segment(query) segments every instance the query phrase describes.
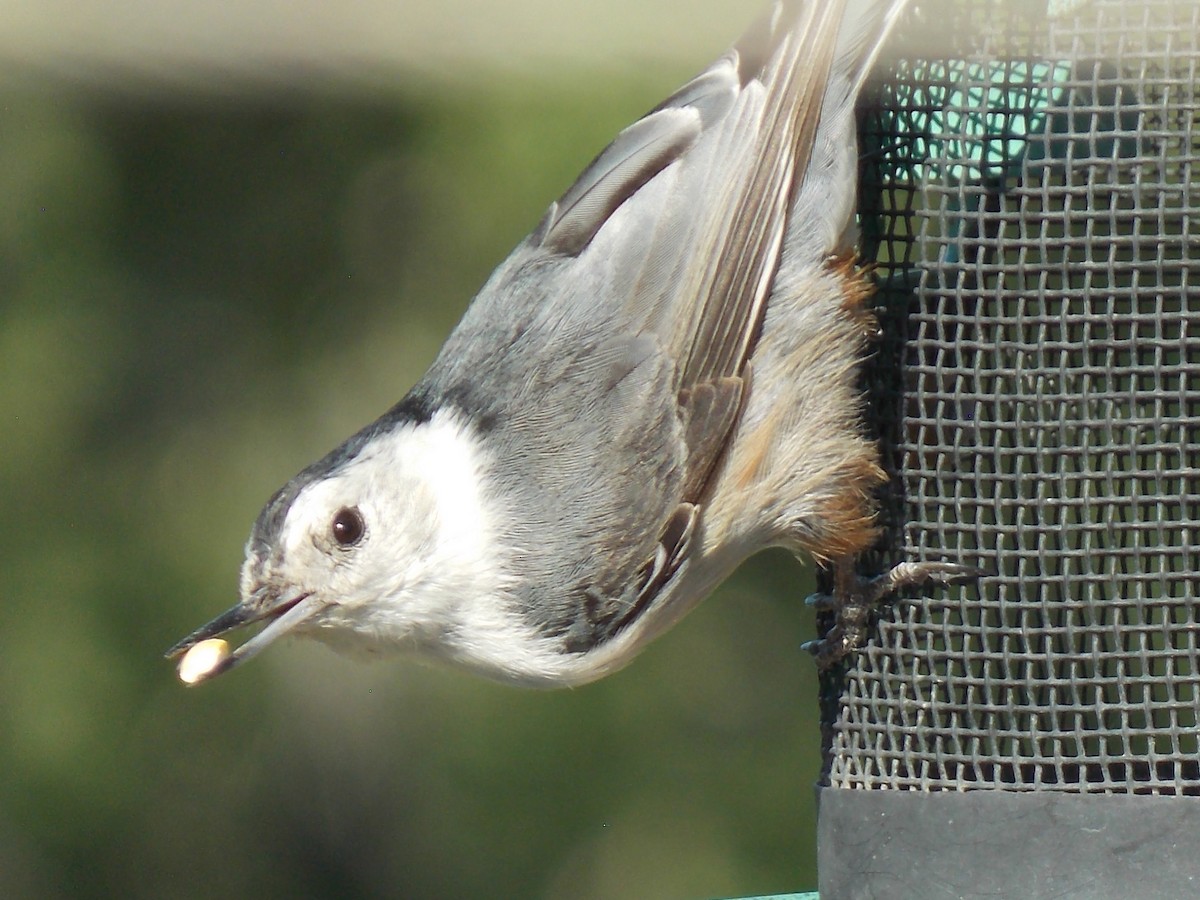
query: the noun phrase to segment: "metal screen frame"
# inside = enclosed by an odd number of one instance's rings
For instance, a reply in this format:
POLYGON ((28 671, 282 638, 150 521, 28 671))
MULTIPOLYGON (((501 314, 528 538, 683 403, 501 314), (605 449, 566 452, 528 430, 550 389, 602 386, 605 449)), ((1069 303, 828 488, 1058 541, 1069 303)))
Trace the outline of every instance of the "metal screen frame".
POLYGON ((891 481, 882 501, 883 540, 861 569, 873 575, 904 559, 942 559, 979 565, 987 574, 974 586, 930 590, 883 611, 868 647, 821 681, 826 785, 836 788, 1200 794, 1200 649, 1200 85, 1200 2, 977 2, 925 0, 894 36, 900 58, 880 68, 878 91, 863 104, 861 209, 865 256, 876 260, 883 338, 865 369, 865 387, 891 481))

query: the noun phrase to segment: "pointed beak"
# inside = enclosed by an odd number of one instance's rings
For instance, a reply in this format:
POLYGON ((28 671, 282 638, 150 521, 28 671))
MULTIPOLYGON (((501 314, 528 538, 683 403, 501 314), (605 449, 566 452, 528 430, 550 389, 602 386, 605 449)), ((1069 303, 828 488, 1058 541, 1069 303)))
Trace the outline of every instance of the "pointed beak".
POLYGON ((228 655, 222 654, 214 658, 211 665, 200 671, 191 673, 185 680, 189 684, 197 684, 210 679, 253 657, 269 644, 309 618, 324 605, 312 593, 269 601, 266 605, 240 603, 194 631, 169 649, 164 656, 169 659, 180 657, 181 676, 189 651, 201 644, 227 634, 239 628, 269 619, 263 629, 228 655))

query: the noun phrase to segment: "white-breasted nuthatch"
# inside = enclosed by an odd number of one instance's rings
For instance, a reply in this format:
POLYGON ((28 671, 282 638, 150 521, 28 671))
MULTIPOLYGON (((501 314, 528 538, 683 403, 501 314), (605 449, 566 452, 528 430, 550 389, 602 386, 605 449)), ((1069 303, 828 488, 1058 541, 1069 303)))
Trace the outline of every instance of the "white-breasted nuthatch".
POLYGON ((835 564, 837 624, 813 650, 824 666, 861 642, 870 605, 898 586, 930 578, 953 581, 972 572, 950 564, 905 564, 871 583, 854 576, 852 559, 874 540, 872 492, 883 479, 874 445, 864 437, 856 375, 873 322, 863 303, 871 291, 854 258, 857 157, 854 104, 865 77, 906 0, 796 0, 778 3, 732 50, 613 140, 486 283, 424 377, 397 406, 287 483, 268 503, 253 527, 241 579, 241 602, 172 648, 171 656, 247 623, 266 621, 265 628, 231 654, 214 654, 202 677, 223 672, 286 632, 367 649, 412 649, 497 679, 535 686, 575 685, 612 673, 682 616, 755 551, 777 544, 835 564))

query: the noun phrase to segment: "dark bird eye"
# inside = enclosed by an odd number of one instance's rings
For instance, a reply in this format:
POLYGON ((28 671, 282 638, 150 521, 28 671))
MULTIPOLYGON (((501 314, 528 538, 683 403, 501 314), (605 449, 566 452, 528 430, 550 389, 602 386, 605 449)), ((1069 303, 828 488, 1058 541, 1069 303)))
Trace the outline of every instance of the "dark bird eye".
POLYGON ((365 524, 361 514, 356 507, 341 508, 335 513, 332 524, 332 530, 334 538, 340 546, 345 547, 355 546, 361 539, 365 531, 365 524))

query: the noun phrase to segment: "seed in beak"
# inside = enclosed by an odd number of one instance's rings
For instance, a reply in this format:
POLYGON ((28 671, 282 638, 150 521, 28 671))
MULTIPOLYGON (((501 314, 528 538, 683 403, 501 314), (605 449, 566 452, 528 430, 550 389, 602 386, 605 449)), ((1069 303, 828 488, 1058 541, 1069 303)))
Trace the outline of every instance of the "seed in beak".
POLYGON ((230 654, 230 646, 227 641, 216 638, 201 641, 189 649, 181 659, 178 668, 178 676, 182 682, 188 685, 194 685, 214 674, 230 654))

